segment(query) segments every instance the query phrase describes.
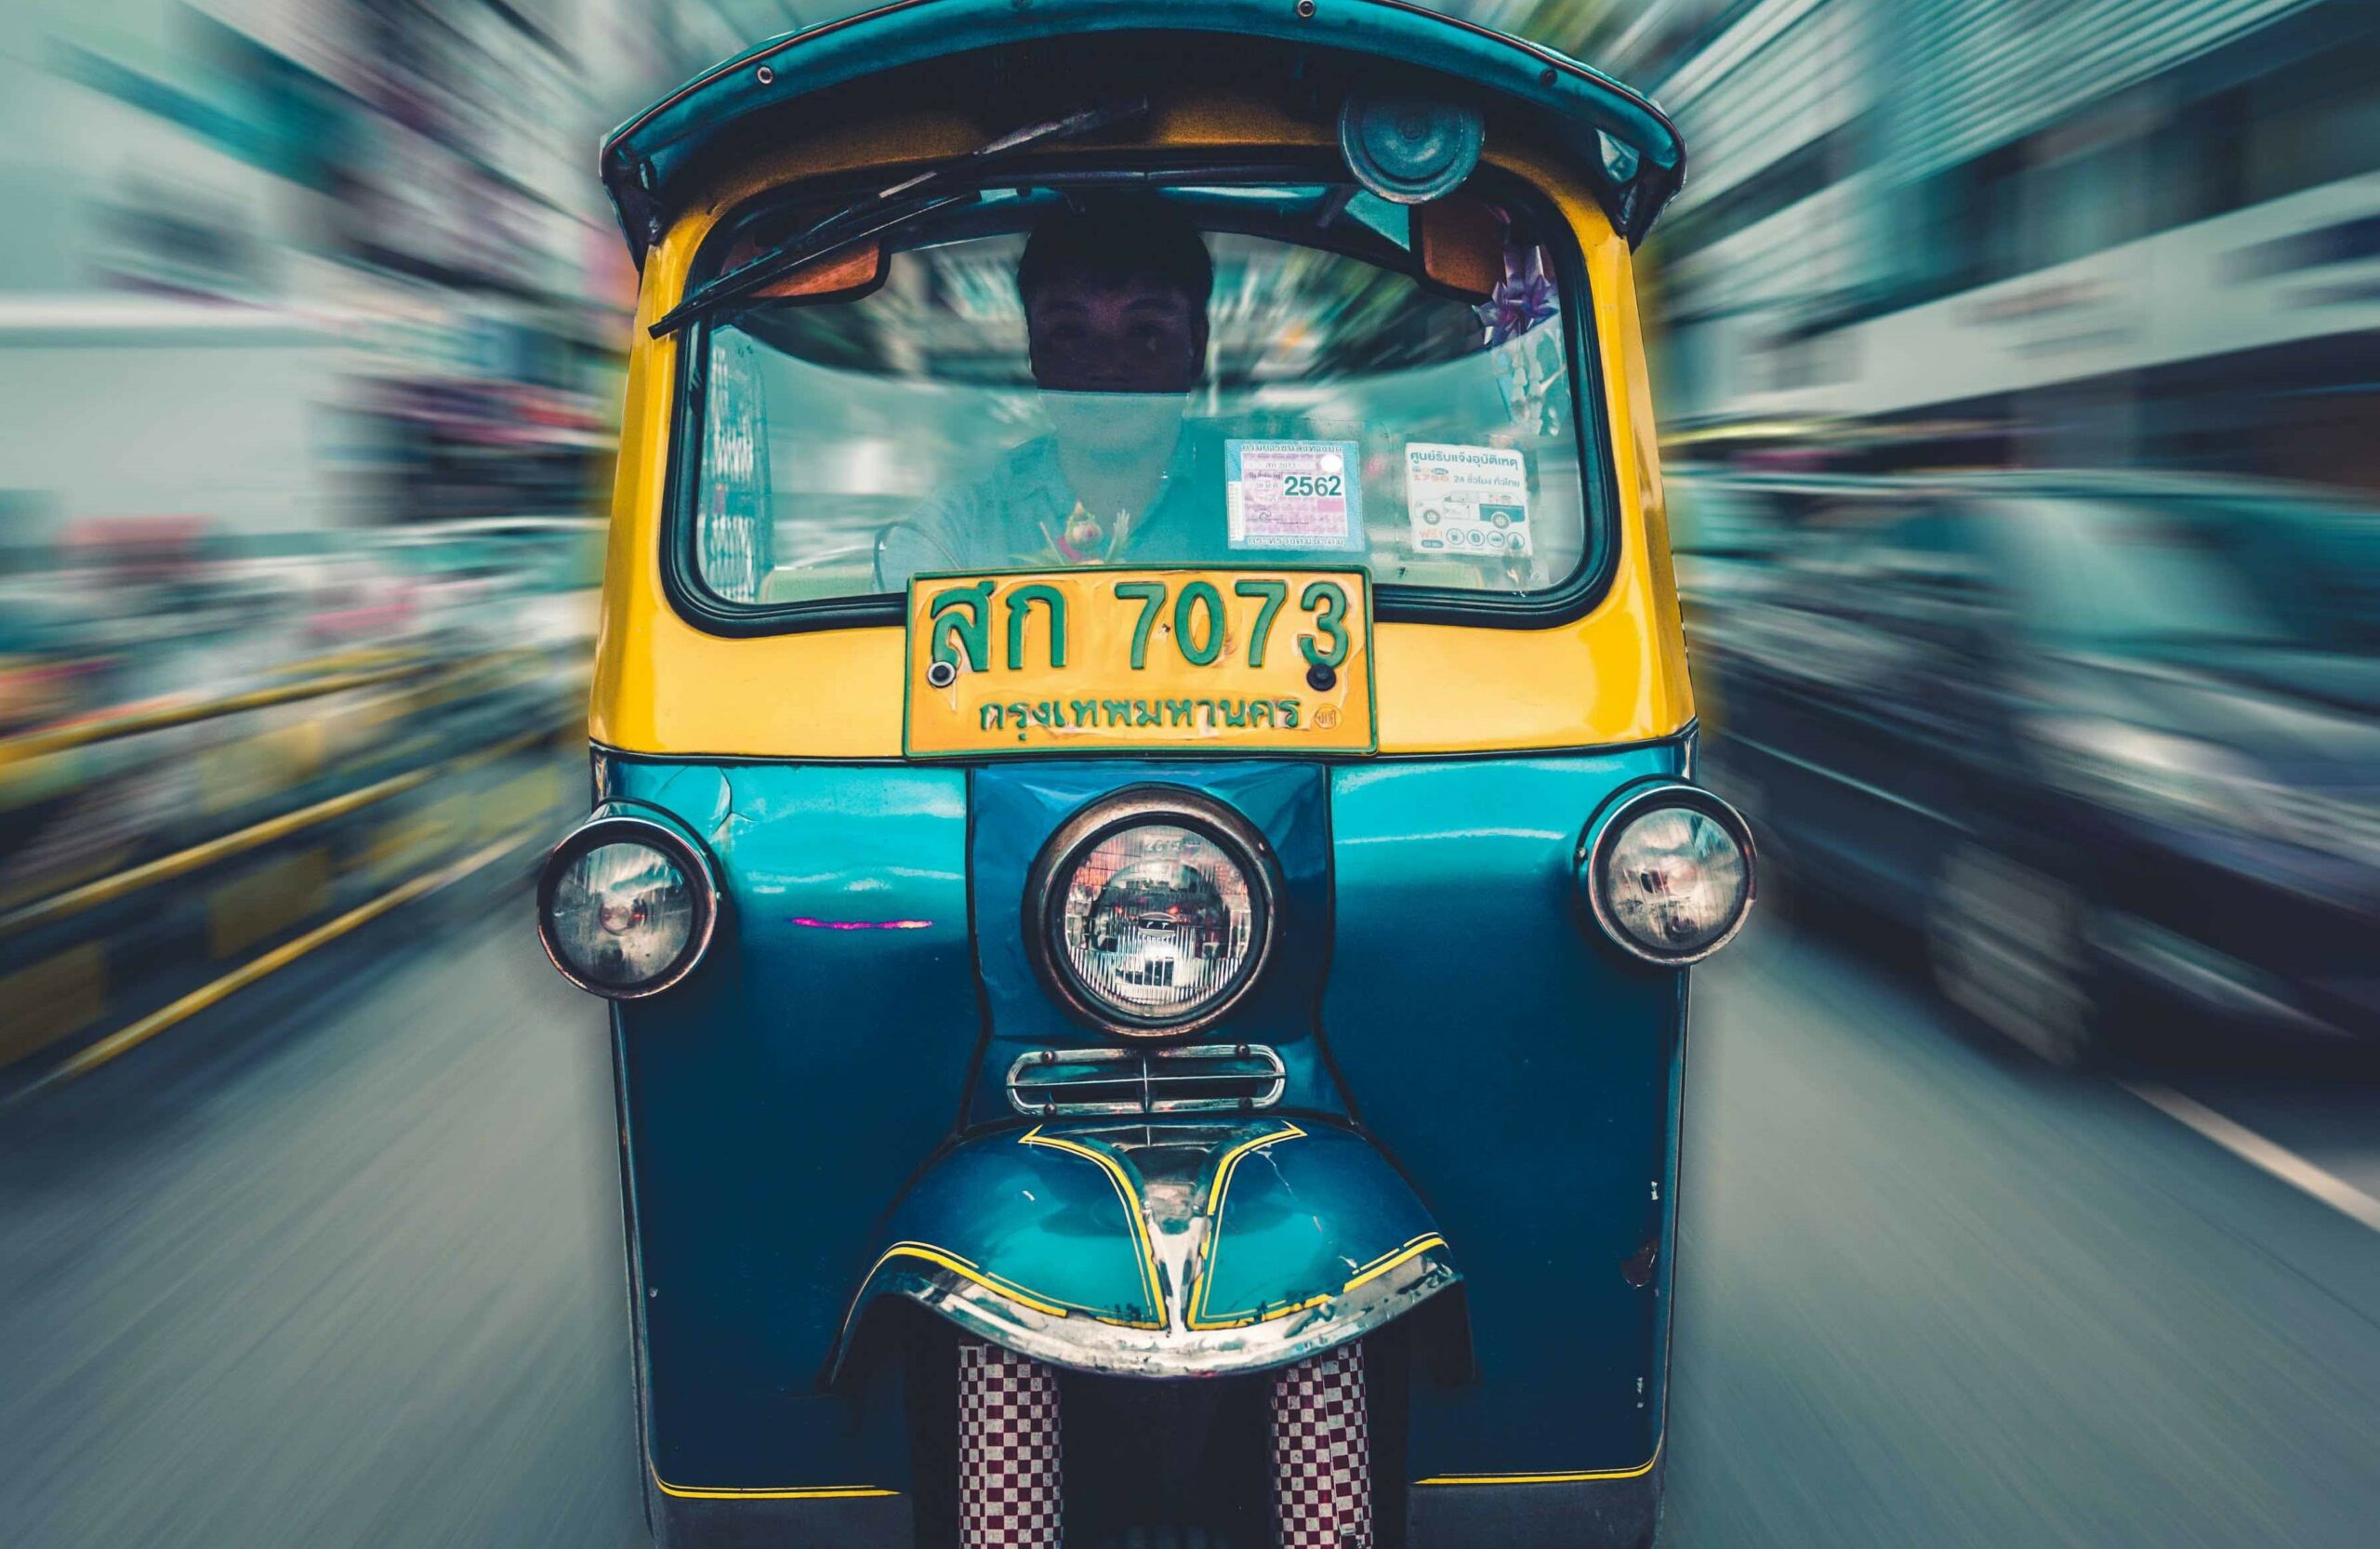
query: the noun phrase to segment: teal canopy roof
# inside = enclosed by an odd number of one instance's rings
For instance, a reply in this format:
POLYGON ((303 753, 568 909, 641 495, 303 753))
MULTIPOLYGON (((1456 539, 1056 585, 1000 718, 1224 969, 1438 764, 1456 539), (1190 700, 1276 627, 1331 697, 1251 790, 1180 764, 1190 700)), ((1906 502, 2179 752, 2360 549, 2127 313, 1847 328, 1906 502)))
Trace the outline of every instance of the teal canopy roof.
POLYGON ((1593 179, 1616 225, 1632 243, 1640 240, 1684 179, 1685 149, 1670 121, 1645 97, 1561 53, 1401 0, 896 0, 877 8, 774 39, 705 72, 615 131, 603 143, 600 166, 634 258, 641 260, 712 158, 752 152, 840 111, 884 110, 893 72, 937 71, 926 99, 945 109, 1021 107, 1020 123, 1082 106, 1085 99, 1194 78, 1197 60, 1223 60, 1232 85, 1283 90, 1317 113, 1333 113, 1345 89, 1426 89, 1484 108, 1491 126, 1520 122, 1569 150, 1593 179))

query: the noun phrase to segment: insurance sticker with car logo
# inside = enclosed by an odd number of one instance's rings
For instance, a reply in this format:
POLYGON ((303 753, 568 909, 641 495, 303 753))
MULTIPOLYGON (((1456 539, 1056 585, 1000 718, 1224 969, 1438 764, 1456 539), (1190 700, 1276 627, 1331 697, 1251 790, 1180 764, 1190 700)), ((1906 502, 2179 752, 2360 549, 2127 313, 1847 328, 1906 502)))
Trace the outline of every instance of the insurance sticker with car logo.
POLYGON ((1048 572, 920 576, 909 584, 906 620, 905 752, 918 758, 1148 750, 1360 754, 1376 746, 1370 645, 1370 598, 1366 572, 1287 567, 1238 569, 1091 568, 1048 572))
POLYGON ((1407 500, 1410 522, 1410 541, 1416 550, 1486 556, 1530 554, 1526 458, 1520 451, 1507 448, 1415 443, 1407 446, 1407 500))

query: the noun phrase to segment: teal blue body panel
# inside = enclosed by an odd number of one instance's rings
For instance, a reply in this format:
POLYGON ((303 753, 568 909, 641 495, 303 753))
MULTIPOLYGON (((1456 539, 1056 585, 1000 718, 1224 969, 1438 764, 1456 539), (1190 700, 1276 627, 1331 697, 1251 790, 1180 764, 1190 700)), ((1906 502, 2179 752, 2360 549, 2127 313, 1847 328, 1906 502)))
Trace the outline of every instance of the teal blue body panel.
MULTIPOLYGON (((1062 1329, 1255 1325, 1261 1332, 1316 1299, 1354 1305, 1358 1278, 1407 1249, 1430 1255, 1386 1317, 1461 1280, 1476 1381, 1413 1386, 1409 1445, 1413 1476, 1629 1470, 1651 1459, 1660 1436, 1685 978, 1626 959, 1595 933, 1575 882, 1579 838, 1618 790, 1683 772, 1682 743, 1594 754, 1364 762, 1017 761, 985 767, 677 762, 600 755, 599 795, 647 805, 679 821, 716 859, 726 896, 710 957, 670 992, 615 1009, 645 1445, 656 1477, 681 1488, 910 1487, 905 1400, 895 1373, 870 1362, 827 1385, 853 1307, 875 1301, 934 1263, 891 1250, 920 1243, 996 1287, 1063 1311, 1062 1329), (1263 832, 1281 864, 1280 949, 1265 981, 1212 1036, 1276 1046, 1289 1074, 1284 1102, 1262 1113, 1173 1120, 1027 1120, 1009 1107, 1000 1077, 1020 1052, 1101 1043, 1035 979, 1023 945, 1024 871, 1051 832, 1088 801, 1147 783, 1182 785, 1231 805, 1263 832), (1166 1256, 1165 1230, 1205 1214, 1214 1253, 1166 1256)), ((656 1493, 657 1522, 698 1509, 656 1493)))
POLYGON ((1678 1089, 1683 1051, 1684 974, 1636 964, 1600 937, 1577 890, 1576 848, 1591 816, 1623 785, 1682 773, 1683 745, 1668 744, 1607 754, 1519 760, 1419 761, 1342 767, 1332 772, 1336 925, 1323 1025, 1357 1121, 1410 1175, 1462 1266, 1477 1381, 1458 1388, 1415 1387, 1409 1444, 1414 1476, 1628 1470, 1650 1461, 1659 1441, 1678 1089))
POLYGON ((657 998, 615 1007, 647 1450, 658 1477, 679 1487, 903 1486, 910 1458, 896 1402, 865 1404, 823 1391, 817 1379, 887 1201, 950 1131, 981 1030, 967 931, 965 774, 956 770, 877 765, 676 764, 608 757, 598 762, 602 794, 658 806, 700 836, 717 862, 726 897, 711 954, 684 983, 657 998))
POLYGON ((1022 1304, 1055 1306, 1067 1314, 1138 1325, 1159 1325, 1164 1319, 1163 1299, 1143 1243, 1139 1175, 1112 1150, 1087 1143, 1117 1167, 1084 1154, 1083 1124, 1021 1125, 959 1144, 935 1160, 892 1211, 858 1303, 864 1303, 891 1278, 945 1259, 957 1261, 1022 1304))
POLYGON ((768 41, 702 73, 617 129, 605 140, 600 165, 632 253, 640 264, 660 221, 685 203, 694 176, 710 158, 755 139, 809 100, 866 85, 872 108, 920 96, 920 83, 898 84, 889 73, 972 54, 969 68, 943 78, 936 107, 979 107, 955 99, 965 86, 998 87, 990 52, 1065 45, 1095 50, 1078 96, 1043 94, 1003 105, 1006 129, 1168 81, 1165 71, 1195 40, 1222 40, 1240 61, 1243 89, 1283 55, 1282 78, 1312 77, 1306 64, 1316 54, 1342 60, 1342 73, 1371 86, 1424 72, 1443 93, 1483 100, 1496 113, 1525 118, 1566 146, 1603 189, 1625 236, 1639 241, 1684 179, 1685 152, 1673 125, 1647 99, 1566 54, 1401 0, 1330 0, 1304 17, 1291 0, 906 0, 897 1, 768 41), (1630 149, 1627 155, 1606 155, 1602 134, 1630 149))

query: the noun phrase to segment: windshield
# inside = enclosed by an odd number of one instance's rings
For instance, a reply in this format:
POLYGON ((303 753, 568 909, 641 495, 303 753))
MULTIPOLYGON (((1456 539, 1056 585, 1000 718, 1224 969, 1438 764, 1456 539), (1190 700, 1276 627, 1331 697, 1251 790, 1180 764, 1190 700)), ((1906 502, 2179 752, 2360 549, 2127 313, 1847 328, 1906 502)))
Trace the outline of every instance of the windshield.
POLYGON ((1491 600, 1556 589, 1579 576, 1590 553, 1591 466, 1583 457, 1564 314, 1582 298, 1564 296, 1539 229, 1520 208, 1478 205, 1468 289, 1424 279, 1410 212, 1351 189, 1316 186, 1172 188, 1160 194, 1009 190, 902 229, 879 289, 854 300, 754 303, 693 334, 705 358, 692 495, 695 577, 721 603, 765 607, 897 593, 918 574, 1099 564, 1313 564, 1368 568, 1382 588, 1426 588, 1491 600))

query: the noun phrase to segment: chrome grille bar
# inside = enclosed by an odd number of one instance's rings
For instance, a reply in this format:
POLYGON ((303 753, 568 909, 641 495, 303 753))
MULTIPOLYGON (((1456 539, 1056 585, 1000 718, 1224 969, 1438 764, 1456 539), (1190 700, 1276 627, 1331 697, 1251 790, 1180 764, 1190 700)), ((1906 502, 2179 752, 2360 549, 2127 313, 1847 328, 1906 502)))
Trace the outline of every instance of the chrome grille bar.
POLYGON ((1030 1051, 1012 1063, 1005 1078, 1009 1099, 1017 1112, 1033 1117, 1117 1116, 1256 1111, 1277 1104, 1285 1088, 1285 1065, 1276 1050, 1262 1044, 1207 1044, 1142 1050, 1114 1047, 1030 1051))

